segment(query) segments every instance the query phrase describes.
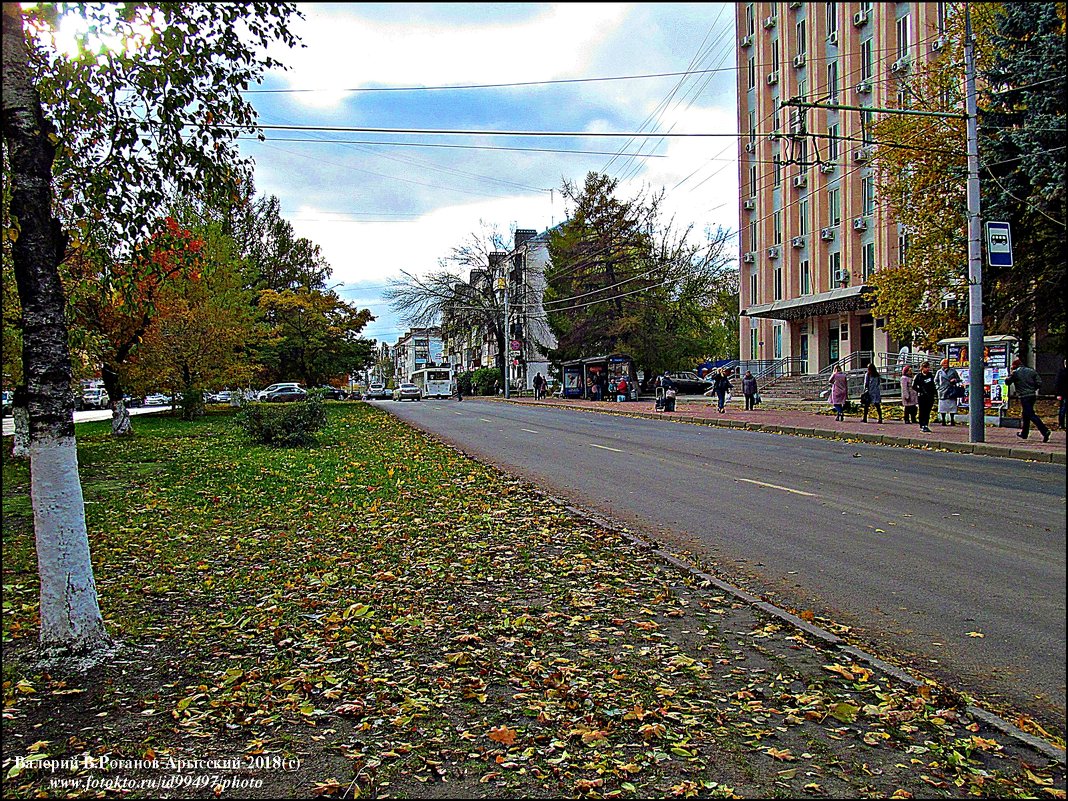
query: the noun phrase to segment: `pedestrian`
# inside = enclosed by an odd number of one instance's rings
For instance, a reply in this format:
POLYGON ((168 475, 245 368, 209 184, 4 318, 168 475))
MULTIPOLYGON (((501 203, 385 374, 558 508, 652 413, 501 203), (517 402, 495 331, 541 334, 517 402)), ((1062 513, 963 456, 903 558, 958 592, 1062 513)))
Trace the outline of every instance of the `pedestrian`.
POLYGON ((1058 427, 1063 431, 1066 426, 1066 407, 1068 407, 1068 360, 1064 360, 1061 367, 1058 371, 1055 382, 1055 391, 1058 402, 1059 400, 1058 417, 1058 427))
POLYGON ((864 380, 861 398, 863 413, 863 422, 868 422, 868 416, 869 408, 874 406, 878 415, 878 422, 883 423, 881 396, 881 375, 873 362, 868 365, 864 380))
POLYGON ((943 358, 939 369, 935 375, 935 381, 938 391, 938 412, 942 426, 947 424, 946 419, 948 415, 950 426, 955 426, 955 416, 957 412, 962 380, 960 375, 956 368, 950 366, 948 358, 943 358))
POLYGON ((462 385, 461 381, 458 379, 454 381, 455 393, 458 401, 462 402, 463 398, 462 385))
POLYGON ((494 379, 493 392, 495 396, 500 394, 500 382, 498 379, 494 379))
POLYGON ((845 405, 848 399, 848 375, 844 373, 839 365, 835 365, 834 369, 828 383, 830 384, 829 398, 829 402, 836 412, 836 421, 843 421, 845 405))
POLYGON ((533 381, 535 396, 535 400, 539 400, 544 397, 544 392, 546 381, 539 371, 536 375, 533 381))
POLYGON ((1022 439, 1027 439, 1031 421, 1042 434, 1043 442, 1048 442, 1050 437, 1050 430, 1037 415, 1034 409, 1038 394, 1041 387, 1041 377, 1035 370, 1024 364, 1021 359, 1017 358, 1012 362, 1012 371, 1006 380, 1006 384, 1013 384, 1022 407, 1022 431, 1016 434, 1022 439))
POLYGON ((931 415, 937 396, 937 384, 929 362, 923 361, 920 367, 920 373, 916 376, 913 386, 917 394, 918 402, 918 419, 920 430, 926 433, 931 433, 929 426, 931 415))
POLYGON ((745 408, 747 411, 755 409, 756 399, 758 392, 757 382, 751 371, 747 370, 742 380, 742 390, 745 401, 745 408))
POLYGON ((628 395, 628 385, 625 377, 621 376, 616 386, 617 397, 616 398, 617 402, 626 402, 628 395))
POLYGON ((724 413, 726 400, 728 394, 733 385, 730 380, 729 373, 726 369, 721 367, 716 373, 713 382, 713 387, 704 393, 706 396, 714 393, 717 399, 719 413, 724 413))
POLYGON ((904 419, 905 423, 916 423, 919 399, 915 388, 912 367, 906 364, 902 370, 900 381, 904 419))

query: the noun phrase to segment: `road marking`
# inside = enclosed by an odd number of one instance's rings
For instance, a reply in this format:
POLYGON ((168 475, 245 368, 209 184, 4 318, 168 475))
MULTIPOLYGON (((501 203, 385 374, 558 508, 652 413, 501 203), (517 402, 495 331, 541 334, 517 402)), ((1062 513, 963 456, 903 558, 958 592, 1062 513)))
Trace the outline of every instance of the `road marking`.
POLYGON ((606 446, 599 445, 592 443, 589 444, 593 447, 606 450, 618 453, 623 453, 624 451, 606 446))
POLYGON ((522 428, 519 430, 529 433, 538 434, 539 432, 530 429, 522 428))
POLYGON ((479 418, 481 421, 489 423, 493 422, 495 421, 485 418, 479 418))
POLYGON ((769 488, 772 488, 791 493, 811 497, 817 497, 816 494, 807 492, 778 485, 744 478, 739 478, 735 480, 753 484, 769 488))

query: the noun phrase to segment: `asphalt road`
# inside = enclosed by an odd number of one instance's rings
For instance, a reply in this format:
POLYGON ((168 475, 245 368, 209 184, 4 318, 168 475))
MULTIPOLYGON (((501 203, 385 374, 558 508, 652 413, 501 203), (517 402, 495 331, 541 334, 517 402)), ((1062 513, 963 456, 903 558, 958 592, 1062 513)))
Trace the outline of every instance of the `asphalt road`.
POLYGON ((853 628, 852 635, 877 655, 894 658, 1001 711, 1028 713, 1052 731, 1065 732, 1065 467, 1009 459, 894 448, 467 399, 463 401, 381 402, 376 405, 468 452, 683 551, 689 550, 720 576, 784 607, 809 611, 853 628))
MULTIPOLYGON (((79 423, 91 421, 111 419, 112 413, 110 409, 97 410, 75 411, 74 416, 74 422, 79 423)), ((133 416, 170 411, 170 406, 153 406, 149 407, 129 407, 128 412, 133 416)), ((10 415, 2 418, 2 435, 7 436, 14 433, 14 422, 10 415)))

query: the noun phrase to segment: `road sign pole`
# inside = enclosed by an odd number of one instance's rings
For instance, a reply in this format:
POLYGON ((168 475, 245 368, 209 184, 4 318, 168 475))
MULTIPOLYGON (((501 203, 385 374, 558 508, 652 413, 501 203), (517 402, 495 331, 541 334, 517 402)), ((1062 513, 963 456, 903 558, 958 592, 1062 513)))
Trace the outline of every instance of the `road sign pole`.
POLYGON ((969 316, 969 430, 971 443, 985 442, 984 363, 984 335, 982 297, 982 273, 979 166, 978 151, 976 82, 973 39, 969 3, 965 2, 965 35, 964 50, 966 93, 967 164, 968 168, 967 191, 969 316))

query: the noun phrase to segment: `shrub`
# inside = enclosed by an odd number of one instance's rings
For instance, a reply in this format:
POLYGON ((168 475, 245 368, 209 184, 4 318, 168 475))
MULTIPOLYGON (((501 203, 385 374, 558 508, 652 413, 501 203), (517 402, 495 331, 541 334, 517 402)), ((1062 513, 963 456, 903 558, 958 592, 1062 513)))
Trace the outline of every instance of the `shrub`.
POLYGON ((181 393, 179 401, 179 407, 181 411, 181 418, 186 421, 191 421, 203 416, 205 409, 203 391, 199 389, 187 389, 181 393))
POLYGON ((458 390, 464 395, 472 395, 472 374, 469 372, 463 372, 457 375, 456 379, 458 390))
POLYGON ((495 394, 494 389, 495 384, 499 387, 504 387, 501 383, 501 371, 496 368, 479 368, 471 374, 471 394, 487 396, 495 394))
POLYGON ((274 405, 265 403, 251 403, 239 416, 239 420, 246 431, 254 441, 263 444, 282 447, 307 446, 315 443, 315 434, 326 425, 326 415, 321 395, 317 394, 310 394, 307 400, 298 402, 274 405))

